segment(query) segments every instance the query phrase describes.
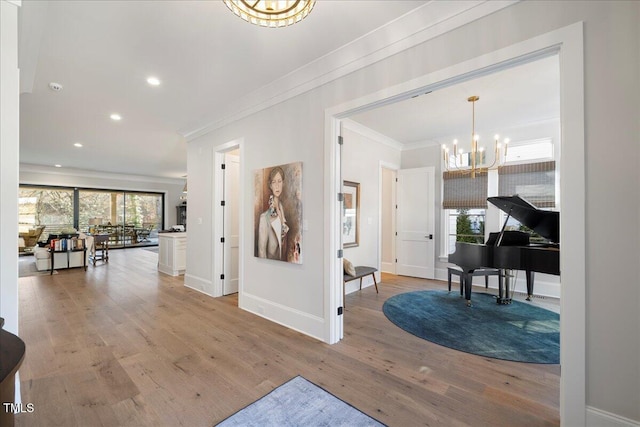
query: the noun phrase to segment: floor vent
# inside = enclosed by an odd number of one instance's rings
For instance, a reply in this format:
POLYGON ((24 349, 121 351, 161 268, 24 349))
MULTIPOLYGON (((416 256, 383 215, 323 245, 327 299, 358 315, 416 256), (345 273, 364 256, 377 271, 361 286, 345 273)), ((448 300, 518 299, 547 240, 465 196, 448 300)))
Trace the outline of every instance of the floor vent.
MULTIPOLYGON (((532 295, 532 298, 544 300, 548 298, 547 297, 542 295, 534 295, 536 294, 532 295)), ((514 294, 525 297, 527 296, 527 294, 523 292, 519 291, 515 291, 514 294)))

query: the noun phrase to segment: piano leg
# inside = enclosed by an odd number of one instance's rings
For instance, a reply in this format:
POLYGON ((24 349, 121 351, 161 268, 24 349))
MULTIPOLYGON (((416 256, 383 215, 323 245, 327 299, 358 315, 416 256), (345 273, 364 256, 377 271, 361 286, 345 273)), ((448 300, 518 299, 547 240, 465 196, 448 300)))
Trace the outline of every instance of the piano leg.
POLYGON ((466 302, 467 306, 471 306, 471 299, 472 283, 473 275, 465 271, 461 274, 461 280, 463 281, 464 285, 464 290, 466 302))
POLYGON ((534 278, 534 272, 527 269, 526 273, 527 295, 526 301, 531 301, 531 297, 533 296, 534 278))
POLYGON ((510 304, 512 301, 510 297, 510 290, 511 280, 514 276, 513 274, 513 270, 509 269, 503 269, 504 276, 504 280, 499 280, 499 292, 498 297, 496 300, 497 304, 510 304), (502 287, 504 282, 504 288, 502 287))

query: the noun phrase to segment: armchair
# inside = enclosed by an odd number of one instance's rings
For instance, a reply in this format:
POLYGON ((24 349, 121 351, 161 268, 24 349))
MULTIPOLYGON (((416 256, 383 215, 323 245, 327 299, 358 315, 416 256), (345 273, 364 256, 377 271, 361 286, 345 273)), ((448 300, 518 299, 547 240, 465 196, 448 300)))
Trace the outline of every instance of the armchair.
POLYGON ((20 243, 24 242, 24 246, 19 248, 20 251, 24 251, 27 248, 32 248, 36 246, 39 239, 46 226, 42 225, 31 229, 26 232, 19 232, 19 239, 23 239, 20 243))

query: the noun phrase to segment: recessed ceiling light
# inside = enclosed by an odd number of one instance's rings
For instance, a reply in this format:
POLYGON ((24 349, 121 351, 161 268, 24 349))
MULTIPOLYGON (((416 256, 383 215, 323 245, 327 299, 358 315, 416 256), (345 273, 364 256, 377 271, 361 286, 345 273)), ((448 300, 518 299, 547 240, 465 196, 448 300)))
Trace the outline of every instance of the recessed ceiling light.
POLYGON ((156 86, 160 85, 160 80, 157 78, 152 76, 147 78, 147 81, 149 85, 156 86))
POLYGON ((82 145, 84 144, 79 143, 74 143, 74 146, 79 148, 84 146, 82 145))
POLYGON ((119 114, 115 113, 113 114, 111 114, 110 117, 112 120, 117 121, 121 120, 122 118, 119 114))
POLYGON ((61 168, 63 166, 59 164, 57 164, 53 165, 57 168, 61 168))

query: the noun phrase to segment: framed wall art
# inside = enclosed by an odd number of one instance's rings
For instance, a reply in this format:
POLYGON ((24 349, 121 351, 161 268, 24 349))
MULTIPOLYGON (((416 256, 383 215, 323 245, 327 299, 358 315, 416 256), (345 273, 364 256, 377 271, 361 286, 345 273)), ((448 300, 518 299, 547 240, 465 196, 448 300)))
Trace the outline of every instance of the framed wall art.
POLYGON ((344 196, 343 205, 343 247, 345 248, 359 246, 360 212, 360 184, 352 181, 343 181, 343 192, 344 196))
POLYGON ((302 162, 296 162, 256 170, 254 177, 254 218, 255 242, 254 253, 255 257, 283 261, 302 265, 302 162))

